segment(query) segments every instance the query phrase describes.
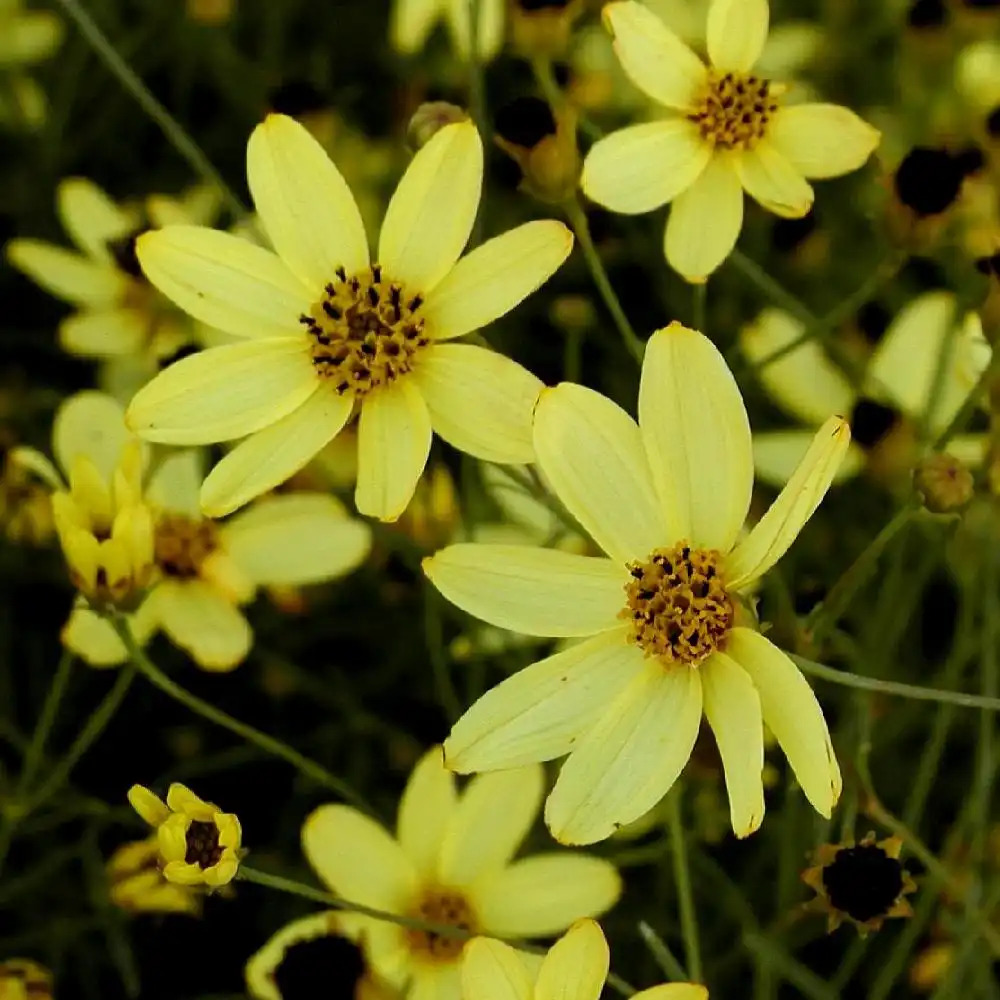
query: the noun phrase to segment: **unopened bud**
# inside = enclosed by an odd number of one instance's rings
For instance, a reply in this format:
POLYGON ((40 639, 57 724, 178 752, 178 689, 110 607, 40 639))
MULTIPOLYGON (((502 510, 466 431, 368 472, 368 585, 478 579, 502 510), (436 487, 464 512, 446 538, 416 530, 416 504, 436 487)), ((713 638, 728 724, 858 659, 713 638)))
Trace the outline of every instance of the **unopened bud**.
POLYGON ((922 460, 915 470, 914 485, 923 497, 925 508, 934 513, 950 513, 961 509, 969 503, 974 493, 974 481, 971 472, 955 457, 946 453, 936 453, 922 460))
POLYGON ((546 102, 534 97, 522 97, 501 108, 496 117, 496 142, 519 166, 523 175, 522 188, 540 200, 551 203, 561 203, 573 196, 578 184, 580 169, 580 160, 576 137, 576 114, 568 105, 554 111, 546 102))
POLYGON ((421 148, 439 131, 447 125, 470 120, 468 113, 459 106, 443 101, 421 103, 411 118, 407 128, 407 143, 415 152, 421 148))

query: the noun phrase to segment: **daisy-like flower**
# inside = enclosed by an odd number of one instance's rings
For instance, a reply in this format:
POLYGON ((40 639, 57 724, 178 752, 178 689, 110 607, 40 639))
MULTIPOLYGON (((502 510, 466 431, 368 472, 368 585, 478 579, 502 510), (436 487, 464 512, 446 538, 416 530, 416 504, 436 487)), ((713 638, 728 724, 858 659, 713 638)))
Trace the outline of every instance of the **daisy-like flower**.
POLYGON ((531 635, 589 638, 524 669, 482 696, 456 724, 445 743, 446 763, 457 772, 490 771, 568 755, 545 809, 546 824, 560 842, 583 845, 603 839, 652 808, 671 787, 691 754, 704 712, 715 735, 725 771, 733 830, 742 838, 757 830, 763 818, 763 722, 773 731, 810 803, 828 817, 841 791, 841 777, 821 709, 810 687, 787 655, 746 623, 741 599, 749 587, 777 562, 818 506, 848 448, 850 433, 844 420, 833 416, 821 429, 785 489, 746 537, 740 538, 754 486, 751 432, 740 392, 720 353, 704 335, 675 323, 653 334, 646 347, 638 400, 639 424, 613 402, 586 387, 565 383, 543 393, 536 408, 534 435, 538 466, 560 501, 607 555, 595 558, 548 549, 468 544, 450 546, 423 562, 429 579, 456 605, 489 623, 531 635))
POLYGON ((479 458, 503 462, 532 461, 530 417, 542 383, 515 362, 482 347, 447 343, 502 316, 546 280, 570 253, 573 235, 558 221, 532 221, 483 244, 459 260, 476 216, 482 183, 483 145, 472 123, 445 126, 416 154, 390 201, 380 235, 377 261, 372 263, 361 218, 346 183, 316 141, 291 118, 272 114, 252 133, 248 150, 248 180, 256 207, 276 254, 224 233, 194 227, 169 227, 140 237, 137 253, 151 282, 193 316, 240 337, 241 343, 207 350, 171 365, 135 396, 128 413, 129 424, 144 438, 171 444, 209 443, 248 436, 211 471, 200 493, 204 513, 220 517, 289 478, 342 430, 357 409, 359 466, 355 501, 360 512, 392 521, 404 511, 427 459, 433 429, 451 444, 479 458))
POLYGON ((51 973, 44 967, 29 959, 13 958, 0 963, 0 1000, 53 1000, 53 979, 51 973))
POLYGON ((719 266, 734 247, 742 225, 744 190, 769 211, 784 217, 803 217, 813 205, 813 190, 805 178, 830 178, 861 167, 878 143, 879 133, 848 109, 830 104, 781 105, 782 86, 753 73, 768 35, 769 10, 767 0, 712 0, 707 14, 707 49, 711 64, 707 66, 647 8, 633 0, 609 3, 604 9, 604 21, 614 37, 614 48, 627 74, 637 86, 669 111, 668 118, 625 128, 595 143, 585 161, 580 185, 589 197, 615 212, 631 214, 648 212, 672 202, 663 244, 668 262, 689 281, 702 282, 719 266))
POLYGON ((171 783, 165 802, 142 785, 133 785, 128 792, 129 802, 142 819, 155 829, 160 868, 165 879, 178 885, 217 888, 230 882, 236 876, 241 856, 241 827, 236 815, 221 812, 214 804, 205 802, 181 783, 171 783))
MULTIPOLYGON (((523 954, 501 941, 477 936, 465 947, 462 970, 462 1000, 599 1000, 608 975, 610 959, 608 945, 600 926, 593 920, 585 919, 577 922, 551 947, 539 965, 526 965, 523 954)), ((658 985, 634 994, 636 1000, 708 1000, 708 992, 704 986, 686 983, 658 985)))
POLYGON ((809 907, 828 914, 828 930, 835 930, 844 920, 853 923, 863 935, 880 928, 886 919, 912 916, 912 909, 905 896, 916 891, 916 885, 900 861, 902 842, 897 836, 878 841, 870 831, 860 843, 823 844, 814 852, 813 865, 802 873, 802 880, 818 894, 809 907))
MULTIPOLYGON (((395 50, 405 55, 412 55, 423 49, 434 27, 442 20, 446 23, 453 46, 463 59, 468 59, 471 49, 471 23, 468 0, 394 0, 390 23, 390 43, 395 50)), ((504 18, 505 0, 478 0, 478 17, 477 34, 478 58, 482 61, 492 60, 501 49, 504 38, 504 18)))
MULTIPOLYGON (((611 863, 582 853, 558 852, 511 860, 537 816, 543 792, 543 771, 537 765, 476 777, 459 795, 453 775, 443 766, 440 746, 433 748, 416 764, 400 802, 395 838, 363 813, 344 805, 323 805, 307 818, 302 833, 304 852, 321 879, 333 892, 366 905, 466 932, 520 938, 558 934, 578 918, 604 913, 620 895, 620 878, 611 863)), ((459 1000, 463 937, 412 929, 364 917, 359 927, 372 968, 392 984, 408 988, 410 1000, 459 1000)))
POLYGON ((49 58, 61 44, 64 32, 62 20, 52 12, 26 9, 22 0, 0 0, 0 71, 5 74, 5 93, 0 94, 0 124, 15 126, 22 123, 32 129, 42 124, 46 116, 48 103, 44 91, 34 79, 24 71, 28 67, 49 58))
POLYGON ((129 913, 170 913, 197 916, 201 911, 201 897, 188 886, 168 881, 159 869, 160 853, 157 836, 153 835, 143 840, 124 843, 114 851, 106 866, 109 897, 114 904, 129 913))

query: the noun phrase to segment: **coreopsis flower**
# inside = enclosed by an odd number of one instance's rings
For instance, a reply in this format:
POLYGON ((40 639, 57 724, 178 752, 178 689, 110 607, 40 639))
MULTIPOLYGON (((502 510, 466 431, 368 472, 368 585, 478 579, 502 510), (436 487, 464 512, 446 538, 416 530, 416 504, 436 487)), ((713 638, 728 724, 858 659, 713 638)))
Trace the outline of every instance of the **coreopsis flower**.
MULTIPOLYGON (((609 972, 609 949, 602 930, 594 920, 585 919, 577 922, 550 948, 539 965, 525 963, 523 954, 501 941, 478 936, 466 945, 462 966, 462 1000, 596 1000, 600 997, 609 972)), ((708 991, 704 986, 688 983, 659 984, 635 993, 636 1000, 708 1000, 708 991)))
MULTIPOLYGON (((390 23, 390 43, 395 50, 404 55, 412 55, 423 49, 434 27, 443 20, 447 26, 452 44, 459 55, 468 60, 471 50, 471 20, 468 0, 394 0, 390 23)), ((505 0, 478 0, 477 48, 479 61, 491 61, 501 49, 504 38, 504 14, 505 0)))
POLYGON ((0 962, 0 1000, 53 1000, 53 978, 50 972, 39 964, 29 959, 13 958, 0 962))
POLYGON ((242 854, 240 824, 236 815, 222 812, 215 804, 205 802, 181 783, 171 783, 165 802, 142 785, 133 785, 128 792, 129 802, 142 819, 155 829, 160 870, 167 881, 183 886, 201 886, 216 888, 229 883, 236 875, 242 854))
POLYGON ((395 836, 356 809, 339 804, 321 806, 308 817, 301 832, 305 854, 322 881, 336 894, 386 911, 456 929, 456 937, 363 917, 357 925, 371 966, 380 977, 424 1000, 459 1000, 461 955, 466 937, 479 933, 518 939, 559 933, 578 918, 604 913, 620 896, 620 878, 611 863, 582 853, 557 852, 511 860, 537 816, 543 792, 543 771, 536 765, 475 777, 460 794, 453 776, 444 768, 440 747, 433 748, 416 764, 400 802, 395 836))
POLYGON ((743 838, 757 829, 763 818, 763 722, 771 729, 814 809, 828 817, 842 790, 840 773, 819 703, 793 662, 751 626, 741 600, 749 587, 778 561, 818 506, 848 448, 850 434, 845 420, 832 416, 820 430, 792 478, 762 519, 741 539, 753 487, 753 458, 748 418, 738 388, 718 350, 701 334, 675 323, 653 334, 646 347, 638 398, 638 424, 616 404, 586 387, 565 383, 543 393, 536 408, 534 438, 538 467, 563 505, 607 555, 594 557, 523 546, 454 545, 423 561, 428 577, 451 602, 492 624, 531 635, 585 639, 513 675, 479 699, 455 725, 445 743, 446 763, 457 772, 490 771, 568 755, 546 804, 545 821, 557 840, 575 845, 602 840, 655 805, 673 784, 688 760, 705 713, 722 756, 734 832, 743 838))
POLYGON ((355 915, 335 910, 295 919, 279 930, 248 960, 245 970, 245 980, 251 1000, 294 1000, 315 993, 316 983, 322 983, 324 991, 343 1000, 399 1000, 401 995, 373 971, 364 955, 362 936, 363 927, 355 915))
POLYGON ((870 831, 860 843, 823 844, 814 852, 813 865, 802 873, 802 880, 818 893, 810 907, 828 913, 828 930, 832 931, 845 921, 853 923, 863 935, 880 928, 886 919, 912 916, 912 909, 905 896, 916 891, 915 883, 900 861, 902 842, 897 836, 876 842, 875 834, 870 831))
MULTIPOLYGON (((954 294, 938 290, 918 296, 893 318, 868 361, 864 384, 855 389, 814 338, 806 341, 758 370, 759 379, 773 401, 801 426, 757 433, 753 440, 755 467, 759 478, 776 486, 786 483, 816 430, 831 412, 850 414, 864 397, 889 405, 915 423, 923 424, 931 439, 945 429, 960 408, 992 355, 978 315, 971 311, 959 318, 954 294), (941 382, 935 381, 942 358, 941 382)), ((769 307, 739 332, 739 345, 743 354, 753 365, 799 341, 807 329, 801 321, 781 310, 769 307)), ((972 465, 982 460, 987 442, 982 434, 963 434, 950 441, 949 450, 958 458, 972 465)), ((839 481, 860 473, 865 463, 866 451, 853 441, 836 477, 839 481)))
POLYGON ((124 843, 114 851, 106 866, 109 898, 115 905, 129 913, 170 913, 197 916, 201 911, 201 898, 191 887, 166 880, 159 866, 160 852, 157 835, 153 835, 143 840, 124 843))
POLYGON ((51 57, 61 43, 64 33, 62 20, 53 12, 27 9, 21 0, 1 0, 0 5, 0 69, 5 75, 5 92, 0 95, 0 124, 11 126, 23 125, 34 129, 45 121, 48 104, 44 89, 24 70, 51 57))
POLYGON ((355 500, 360 512, 391 521, 403 513, 426 462, 433 430, 459 449, 489 461, 531 461, 530 414, 542 383, 515 362, 479 346, 447 343, 502 316, 547 279, 570 252, 573 235, 558 221, 532 221, 484 243, 459 260, 477 212, 482 180, 483 145, 472 123, 444 127, 414 157, 390 201, 380 235, 377 262, 372 262, 357 206, 339 172, 308 133, 290 118, 272 114, 252 133, 248 150, 248 180, 260 218, 277 254, 226 234, 195 227, 169 227, 140 237, 137 254, 149 279, 190 314, 240 337, 241 342, 204 351, 173 364, 136 395, 129 410, 129 424, 146 439, 175 444, 198 444, 245 437, 210 473, 201 490, 201 506, 208 516, 222 516, 289 478, 335 437, 358 411, 359 468, 355 500))
POLYGON ((668 262, 689 281, 702 282, 720 265, 735 245, 742 225, 744 190, 769 211, 784 217, 803 217, 813 205, 813 191, 807 180, 838 176, 859 168, 878 144, 879 133, 848 109, 830 104, 781 105, 782 86, 753 72, 768 35, 768 0, 712 0, 707 14, 707 48, 711 64, 707 66, 649 10, 633 0, 609 3, 604 9, 604 21, 614 37, 614 48, 627 74, 638 87, 668 110, 668 118, 627 127, 596 142, 585 160, 581 184, 586 195, 613 211, 629 214, 645 213, 672 202, 663 244, 668 262))

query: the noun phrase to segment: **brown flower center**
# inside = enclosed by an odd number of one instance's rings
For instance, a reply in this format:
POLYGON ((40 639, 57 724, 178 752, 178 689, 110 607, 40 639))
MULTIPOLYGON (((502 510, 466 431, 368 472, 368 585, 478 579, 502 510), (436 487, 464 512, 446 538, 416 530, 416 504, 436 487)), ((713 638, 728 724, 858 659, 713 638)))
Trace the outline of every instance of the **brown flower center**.
MULTIPOLYGON (((450 926, 474 934, 477 929, 477 920, 470 904, 462 894, 453 890, 434 889, 426 891, 412 915, 418 919, 437 924, 450 926)), ((453 960, 459 956, 467 938, 460 936, 449 936, 432 931, 410 930, 408 936, 411 951, 422 953, 425 957, 436 960, 453 960)))
POLYGON ((688 119, 698 125, 703 139, 726 149, 750 149, 765 136, 769 121, 778 108, 770 81, 751 74, 731 73, 720 74, 714 70, 709 72, 708 81, 694 111, 688 114, 688 119))
POLYGON ((338 269, 335 281, 326 285, 323 296, 310 311, 299 318, 310 334, 313 365, 320 377, 330 382, 338 394, 351 392, 361 397, 381 385, 386 385, 412 369, 414 356, 430 341, 424 330, 425 318, 421 315, 422 297, 406 290, 398 283, 383 280, 381 266, 372 264, 369 272, 348 276, 343 268, 338 269))
POLYGON ((216 865, 222 857, 223 849, 219 842, 218 836, 219 830, 214 822, 192 820, 189 824, 186 836, 186 846, 185 863, 197 865, 204 870, 216 865))
POLYGON ((210 554, 218 547, 218 530, 213 521, 206 519, 197 519, 177 514, 162 514, 156 522, 154 547, 155 559, 161 570, 167 575, 182 578, 191 578, 198 575, 201 567, 210 554))
POLYGON ((720 647, 733 623, 734 609, 719 573, 722 556, 719 551, 694 549, 682 542, 672 548, 653 550, 647 561, 629 563, 630 578, 625 586, 626 605, 619 615, 631 622, 631 640, 641 648, 647 656, 655 656, 665 665, 696 664, 720 647))

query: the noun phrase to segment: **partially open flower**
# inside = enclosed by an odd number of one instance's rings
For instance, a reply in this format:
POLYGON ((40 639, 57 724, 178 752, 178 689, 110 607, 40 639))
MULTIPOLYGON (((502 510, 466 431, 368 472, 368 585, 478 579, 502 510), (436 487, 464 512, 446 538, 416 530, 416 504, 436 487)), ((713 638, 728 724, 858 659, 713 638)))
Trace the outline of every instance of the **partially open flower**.
POLYGON ((182 784, 171 783, 165 803, 148 789, 134 784, 128 793, 129 802, 140 816, 155 829, 160 868, 166 881, 185 886, 203 885, 214 889, 228 883, 236 876, 241 856, 241 827, 236 815, 222 812, 215 804, 205 802, 182 784))
POLYGON ((53 982, 51 974, 43 967, 32 960, 15 958, 0 963, 0 1000, 53 1000, 53 982))
POLYGON ((106 865, 110 899, 117 906, 130 913, 176 913, 197 916, 201 910, 201 899, 190 887, 168 881, 160 870, 158 837, 154 834, 143 840, 125 843, 116 849, 106 865))

